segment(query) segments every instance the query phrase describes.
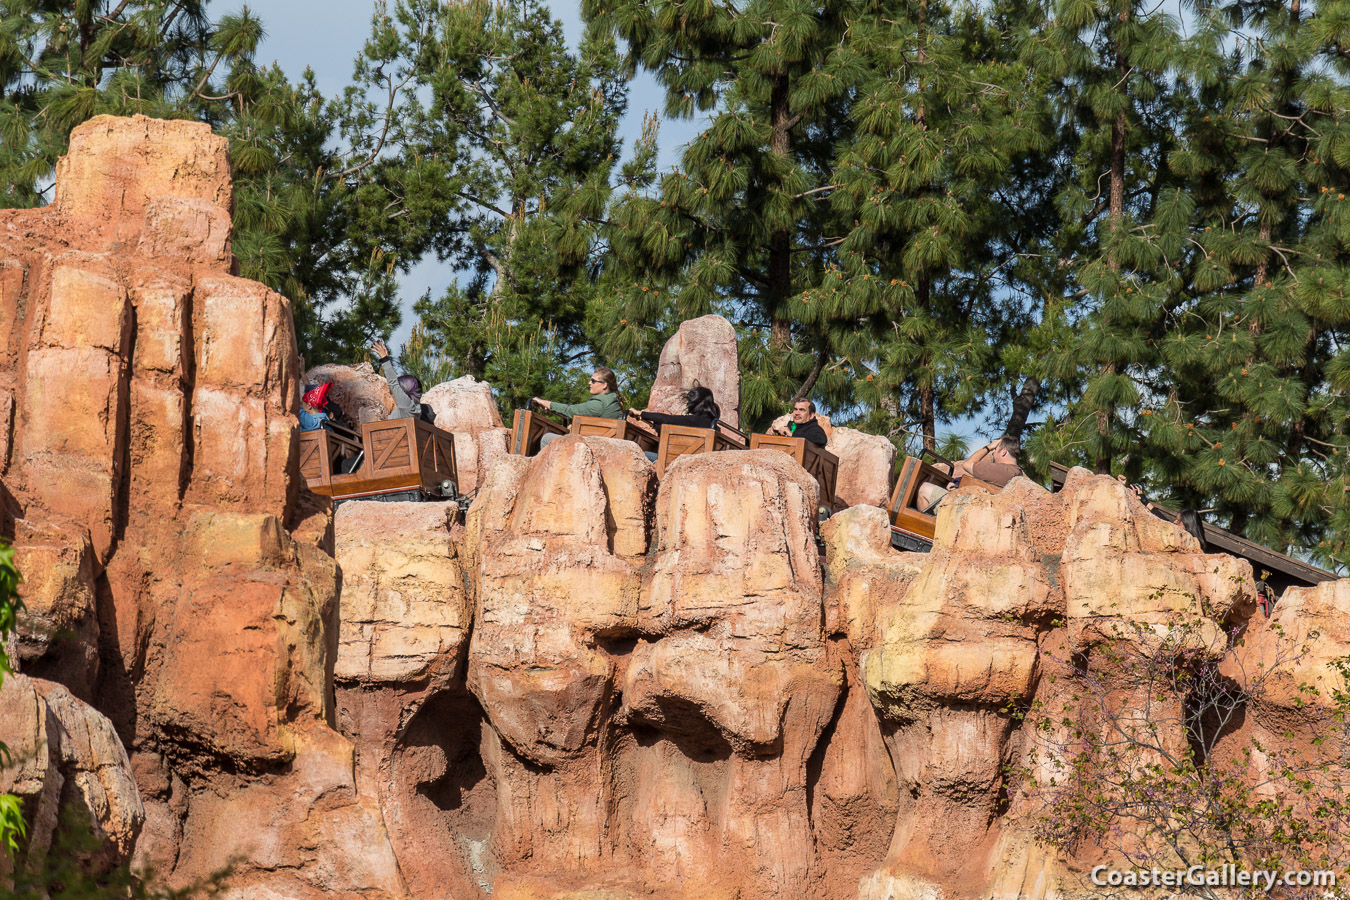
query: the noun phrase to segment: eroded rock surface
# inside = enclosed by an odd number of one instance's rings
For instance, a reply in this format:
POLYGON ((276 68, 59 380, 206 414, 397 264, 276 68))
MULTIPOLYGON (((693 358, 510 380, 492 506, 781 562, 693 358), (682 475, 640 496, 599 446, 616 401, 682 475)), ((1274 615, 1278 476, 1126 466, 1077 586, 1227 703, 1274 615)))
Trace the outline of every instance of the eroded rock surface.
MULTIPOLYGON (((288 301, 265 286, 230 275, 231 188, 227 142, 197 123, 98 117, 76 128, 58 174, 55 204, 40 210, 0 211, 0 335, 7 351, 0 366, 1 430, 12 436, 0 465, 11 500, 18 563, 33 591, 18 643, 20 668, 62 683, 106 713, 109 729, 64 729, 80 747, 59 746, 65 765, 115 732, 117 752, 129 757, 145 813, 112 799, 118 791, 72 769, 70 777, 117 857, 153 862, 171 884, 204 876, 238 851, 240 883, 306 885, 306 891, 402 889, 398 879, 371 879, 325 863, 319 840, 293 841, 293 830, 329 811, 339 820, 357 815, 363 802, 351 787, 351 751, 332 728, 338 573, 318 542, 291 536, 301 517, 295 466, 299 365, 288 301), (286 864, 249 848, 288 845, 286 864), (267 795, 271 812, 260 816, 254 799, 267 795), (314 763, 316 746, 335 764, 314 763)), ((79 709, 70 694, 46 693, 48 710, 79 709)), ((43 787, 69 806, 76 796, 50 778, 43 787)), ((363 842, 381 829, 378 815, 358 828, 363 842)))
MULTIPOLYGON (((462 487, 479 491, 462 524, 453 504, 349 502, 336 511, 301 491, 293 473, 299 370, 287 300, 231 274, 226 144, 197 124, 99 118, 76 130, 52 208, 0 213, 0 498, 0 529, 17 544, 29 605, 13 650, 23 671, 0 691, 0 739, 19 749, 0 784, 24 798, 32 831, 24 860, 45 854, 62 809, 84 811, 103 840, 104 863, 128 859, 182 886, 234 862, 230 899, 702 898, 706 900, 1081 897, 1094 850, 1063 858, 1033 841, 1027 772, 1048 764, 1055 728, 1034 735, 1015 713, 1038 703, 1069 711, 1082 734, 1154 727, 1159 748, 1181 752, 1192 700, 1167 689, 1144 694, 1106 647, 1152 652, 1185 622, 1184 641, 1168 651, 1226 673, 1272 672, 1213 752, 1253 785, 1301 754, 1318 762, 1350 638, 1350 581, 1287 592, 1269 621, 1256 614, 1250 569, 1151 516, 1118 482, 1075 469, 1059 495, 1019 478, 996 496, 958 489, 941 507, 932 554, 895 553, 882 504, 890 489, 885 441, 834 429, 841 454, 840 493, 855 504, 814 531, 817 484, 779 452, 724 452, 679 458, 661 482, 634 444, 567 435, 533 458, 496 454, 502 429, 486 385, 461 379, 426 394, 440 419, 459 435, 462 487), (1082 699, 1092 694, 1152 714, 1108 721, 1082 699)), ((731 328, 697 319, 661 358, 670 398, 696 376, 727 402, 693 337, 731 328)), ((368 374, 347 412, 380 417, 386 408, 368 374)))
POLYGON ((837 506, 870 505, 885 508, 889 502, 896 451, 894 444, 883 436, 870 434, 847 427, 831 428, 827 449, 839 459, 835 492, 837 506))
POLYGON ((11 674, 0 688, 0 723, 8 754, 0 767, 0 793, 19 797, 28 833, 18 858, 0 854, 0 882, 13 864, 31 871, 43 865, 63 815, 78 815, 89 827, 102 848, 90 864, 106 867, 129 861, 146 816, 126 751, 108 719, 58 684, 11 674))

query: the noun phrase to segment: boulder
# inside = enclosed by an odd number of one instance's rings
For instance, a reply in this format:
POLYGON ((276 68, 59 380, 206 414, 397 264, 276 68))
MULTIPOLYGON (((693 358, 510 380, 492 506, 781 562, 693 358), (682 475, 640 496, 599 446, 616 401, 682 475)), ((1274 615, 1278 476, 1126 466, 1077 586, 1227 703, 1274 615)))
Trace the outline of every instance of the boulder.
MULTIPOLYGON (((0 743, 9 749, 0 770, 0 794, 12 793, 22 800, 28 833, 17 862, 28 869, 40 866, 64 817, 73 812, 91 828, 98 846, 88 864, 105 868, 128 861, 145 817, 129 759, 110 721, 58 684, 11 673, 0 687, 0 743)), ((0 886, 3 882, 9 856, 0 857, 0 886)))
POLYGON ((340 408, 351 424, 358 428, 364 423, 384 421, 394 409, 395 403, 387 381, 370 363, 364 362, 353 366, 334 364, 326 364, 313 367, 305 372, 304 381, 305 385, 332 384, 328 397, 340 408))
POLYGON ((1193 649, 1221 654, 1227 649, 1222 624, 1230 612, 1248 618, 1255 607, 1255 583, 1250 563, 1224 554, 1203 554, 1197 540, 1179 527, 1153 516, 1123 484, 1108 476, 1078 477, 1071 492, 1065 487, 1068 533, 1062 556, 1062 572, 1070 630, 1081 647, 1101 637, 1146 641, 1183 618, 1198 624, 1188 639, 1193 649))
MULTIPOLYGON (((213 135, 209 125, 185 120, 160 120, 138 115, 126 119, 103 115, 84 122, 71 133, 68 151, 57 165, 54 208, 63 217, 82 220, 85 227, 92 225, 100 242, 135 245, 135 238, 155 229, 165 218, 153 208, 168 199, 173 206, 193 206, 209 216, 208 210, 223 213, 227 221, 234 205, 227 141, 213 135)), ((228 269, 229 259, 212 260, 228 269)))
POLYGON ((44 527, 23 518, 15 523, 15 564, 24 576, 22 595, 25 606, 18 619, 16 663, 28 674, 40 677, 61 677, 82 699, 92 699, 99 664, 97 643, 98 629, 95 590, 96 558, 87 531, 67 523, 54 523, 44 527))
POLYGON ((892 477, 896 456, 896 449, 893 443, 883 436, 870 434, 848 427, 836 427, 830 430, 827 449, 839 459, 835 490, 836 506, 869 505, 884 508, 888 507, 892 486, 892 477))
POLYGON ((436 425, 457 434, 461 429, 470 432, 486 428, 502 428, 503 424, 489 384, 467 375, 462 377, 435 385, 423 393, 423 404, 434 410, 436 425))
POLYGON ((490 385, 466 376, 434 386, 424 394, 422 402, 434 411, 436 426, 455 434, 455 452, 460 491, 467 494, 481 487, 492 464, 509 452, 510 429, 503 426, 490 385))
POLYGON ((648 407, 651 411, 684 415, 687 410, 684 396, 696 384, 711 389, 721 411, 721 419, 739 428, 740 392, 739 360, 735 330, 725 318, 716 314, 682 322, 676 333, 665 344, 659 358, 656 378, 651 389, 648 407))

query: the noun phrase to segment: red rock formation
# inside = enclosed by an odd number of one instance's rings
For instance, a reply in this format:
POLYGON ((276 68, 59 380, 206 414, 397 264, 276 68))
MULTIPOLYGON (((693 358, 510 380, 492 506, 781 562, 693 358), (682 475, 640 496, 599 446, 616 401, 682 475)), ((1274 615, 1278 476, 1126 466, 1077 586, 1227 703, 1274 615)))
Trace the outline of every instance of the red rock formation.
MULTIPOLYGON (((222 823, 237 837, 223 842, 210 826, 224 796, 245 798, 266 792, 287 806, 251 831, 261 843, 316 815, 298 791, 279 795, 275 785, 302 778, 319 785, 313 750, 342 739, 330 730, 336 574, 334 562, 312 543, 296 543, 286 529, 297 517, 294 467, 298 361, 288 302, 272 290, 230 275, 231 186, 225 140, 196 123, 98 117, 77 128, 59 170, 55 204, 40 210, 0 211, 0 333, 7 351, 0 366, 1 430, 11 436, 0 466, 10 494, 18 564, 33 586, 31 614, 21 625, 20 666, 63 682, 109 715, 140 774, 147 822, 136 851, 179 881, 205 873, 243 845, 234 829, 258 807, 239 799, 222 823)), ((299 852, 289 880, 340 885, 341 877, 319 873, 315 853, 299 852)), ((324 788, 330 807, 349 811, 356 799, 324 788)), ((272 867, 259 858, 241 868, 241 883, 272 867)), ((113 835, 116 809, 95 810, 99 825, 113 835)))
POLYGON ((40 860, 61 806, 88 811, 112 862, 129 856, 181 885, 234 863, 230 900, 460 898, 984 898, 1078 896, 1095 849, 1064 858, 1032 840, 1036 799, 1025 774, 1054 760, 1043 752, 1058 726, 1033 734, 1013 711, 1040 703, 1069 711, 1081 733, 1155 728, 1163 750, 1183 746, 1190 698, 1170 689, 1144 695, 1108 652, 1112 642, 1149 652, 1178 620, 1195 623, 1175 655, 1224 666, 1224 677, 1278 670, 1217 742, 1214 756, 1254 783, 1298 755, 1315 761, 1342 677, 1333 663, 1348 647, 1346 581, 1286 594, 1269 623, 1258 618, 1239 649, 1227 637, 1254 614, 1250 569, 1149 515, 1117 482, 1075 470, 1058 496, 1020 478, 995 497, 960 489, 942 505, 932 554, 894 553, 884 511, 856 505, 823 525, 824 567, 811 528, 818 487, 782 453, 726 452, 679 458, 658 486, 651 464, 628 442, 566 436, 532 459, 484 451, 500 431, 485 385, 450 383, 432 403, 474 448, 475 503, 462 526, 452 504, 347 503, 336 514, 300 496, 293 472, 299 363, 286 299, 230 274, 226 144, 199 124, 98 118, 76 130, 52 208, 0 214, 0 333, 9 352, 0 368, 0 527, 17 542, 29 608, 15 650, 23 671, 0 691, 0 739, 29 752, 0 771, 0 787, 24 796, 34 830, 24 864, 40 860), (1082 699, 1092 690, 1124 709, 1152 709, 1110 721, 1082 699))

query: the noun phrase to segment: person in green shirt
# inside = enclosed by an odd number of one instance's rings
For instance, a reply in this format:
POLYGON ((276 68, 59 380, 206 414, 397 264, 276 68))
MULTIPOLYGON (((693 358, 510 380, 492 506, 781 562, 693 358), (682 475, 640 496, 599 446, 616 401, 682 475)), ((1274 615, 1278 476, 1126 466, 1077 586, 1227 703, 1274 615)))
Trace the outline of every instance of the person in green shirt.
MULTIPOLYGON (((570 404, 555 402, 536 397, 531 401, 536 405, 570 419, 575 416, 587 416, 616 419, 624 419, 625 413, 618 390, 616 377, 613 371, 606 367, 597 367, 589 379, 590 398, 580 403, 570 404)), ((541 448, 560 435, 546 435, 540 440, 541 448)))

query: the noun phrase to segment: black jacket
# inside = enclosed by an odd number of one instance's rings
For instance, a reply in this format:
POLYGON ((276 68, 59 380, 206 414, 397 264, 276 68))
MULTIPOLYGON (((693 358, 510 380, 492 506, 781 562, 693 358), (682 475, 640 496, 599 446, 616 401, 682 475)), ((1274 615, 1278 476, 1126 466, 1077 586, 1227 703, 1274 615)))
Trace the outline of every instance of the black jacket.
POLYGON ((790 421, 787 426, 792 436, 802 438, 821 447, 826 447, 829 438, 816 420, 812 419, 806 423, 799 425, 790 421))
POLYGON ((655 424, 658 434, 662 425, 687 426, 701 428, 713 428, 716 422, 713 418, 704 416, 668 414, 651 412, 643 412, 639 414, 642 421, 655 424))

